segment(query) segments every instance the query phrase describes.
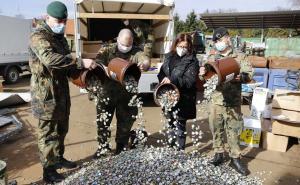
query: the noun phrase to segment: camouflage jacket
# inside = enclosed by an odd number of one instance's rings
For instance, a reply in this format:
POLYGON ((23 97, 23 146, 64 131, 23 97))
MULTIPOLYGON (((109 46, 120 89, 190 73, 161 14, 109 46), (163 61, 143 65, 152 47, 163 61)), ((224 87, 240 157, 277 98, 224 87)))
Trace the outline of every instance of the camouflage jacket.
POLYGON ((129 29, 133 32, 134 38, 134 45, 138 46, 139 47, 144 44, 145 44, 148 38, 148 35, 151 34, 150 28, 151 26, 147 24, 142 21, 138 20, 130 20, 129 23, 129 29))
MULTIPOLYGON (((116 42, 115 44, 111 44, 101 47, 96 57, 96 61, 97 63, 101 63, 107 66, 110 61, 115 58, 121 58, 131 62, 139 64, 141 62, 148 58, 139 48, 133 47, 132 50, 127 53, 123 53, 118 50, 116 42)), ((125 93, 127 96, 127 92, 118 81, 117 83, 116 81, 109 78, 107 78, 104 83, 104 85, 105 91, 111 95, 113 94, 119 96, 121 92, 121 95, 125 93)))
MULTIPOLYGON (((240 106, 241 104, 241 82, 239 81, 229 81, 231 82, 223 83, 217 87, 216 91, 212 94, 212 103, 217 105, 221 105, 229 107, 233 107, 240 106)), ((227 56, 224 56, 217 52, 214 54, 210 54, 207 61, 213 61, 219 59, 221 59, 227 57, 231 57, 235 58, 236 61, 240 63, 240 73, 244 72, 248 73, 248 74, 251 80, 253 73, 252 67, 247 57, 244 53, 232 49, 228 54, 227 56)))
POLYGON ((29 52, 31 56, 30 57, 29 63, 32 75, 31 78, 31 87, 32 103, 31 103, 34 116, 40 119, 47 120, 59 120, 68 118, 70 111, 70 100, 68 80, 67 76, 74 70, 76 70, 75 60, 72 57, 66 40, 63 35, 56 35, 45 22, 42 22, 35 31, 31 34, 30 41, 29 52))

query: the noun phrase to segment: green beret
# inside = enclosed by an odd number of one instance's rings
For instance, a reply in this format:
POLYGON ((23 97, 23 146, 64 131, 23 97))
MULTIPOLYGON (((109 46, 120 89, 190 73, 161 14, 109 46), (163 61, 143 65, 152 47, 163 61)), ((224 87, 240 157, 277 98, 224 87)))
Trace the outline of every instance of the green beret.
POLYGON ((55 18, 60 19, 66 19, 68 17, 67 8, 65 4, 59 1, 54 1, 50 3, 47 7, 47 14, 55 18))

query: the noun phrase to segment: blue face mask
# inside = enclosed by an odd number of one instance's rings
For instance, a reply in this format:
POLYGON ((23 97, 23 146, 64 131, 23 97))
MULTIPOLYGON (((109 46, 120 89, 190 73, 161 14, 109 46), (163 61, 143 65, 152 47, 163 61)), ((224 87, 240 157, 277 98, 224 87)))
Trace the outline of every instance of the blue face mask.
POLYGON ((225 50, 227 48, 227 44, 225 42, 221 41, 222 42, 217 42, 215 45, 217 50, 221 52, 225 50))
POLYGON ((57 24, 51 28, 54 33, 59 34, 64 34, 65 28, 65 24, 57 24))

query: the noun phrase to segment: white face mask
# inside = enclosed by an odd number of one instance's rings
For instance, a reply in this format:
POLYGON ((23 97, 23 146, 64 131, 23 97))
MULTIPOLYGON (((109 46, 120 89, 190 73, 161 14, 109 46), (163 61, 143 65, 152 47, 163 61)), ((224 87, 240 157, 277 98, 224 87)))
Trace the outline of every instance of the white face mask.
POLYGON ((225 42, 221 41, 222 42, 217 42, 215 45, 217 50, 221 52, 225 50, 227 48, 227 44, 225 42))
POLYGON ((181 57, 185 55, 186 53, 187 55, 188 50, 186 48, 176 47, 176 51, 179 56, 181 57))
POLYGON ((128 47, 123 45, 119 43, 118 44, 118 50, 123 53, 127 53, 132 49, 132 45, 128 47))

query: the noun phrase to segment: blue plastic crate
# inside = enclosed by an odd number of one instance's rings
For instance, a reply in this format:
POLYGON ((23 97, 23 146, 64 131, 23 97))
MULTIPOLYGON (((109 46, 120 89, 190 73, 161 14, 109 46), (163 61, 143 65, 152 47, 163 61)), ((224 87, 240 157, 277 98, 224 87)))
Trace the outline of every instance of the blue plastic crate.
POLYGON ((268 86, 268 85, 269 69, 267 68, 254 68, 254 70, 253 79, 257 82, 263 82, 263 85, 261 87, 267 88, 268 86))
POLYGON ((298 83, 299 79, 299 73, 295 72, 285 69, 270 69, 269 72, 269 77, 268 88, 273 91, 276 89, 282 89, 293 90, 297 90, 298 83))

